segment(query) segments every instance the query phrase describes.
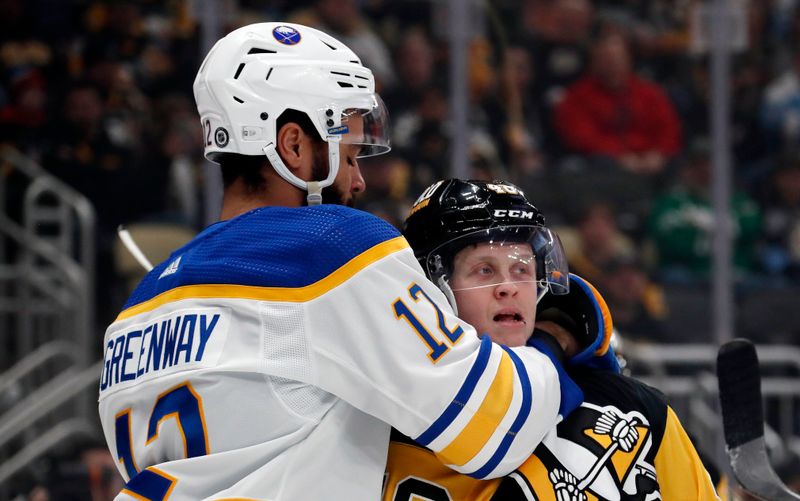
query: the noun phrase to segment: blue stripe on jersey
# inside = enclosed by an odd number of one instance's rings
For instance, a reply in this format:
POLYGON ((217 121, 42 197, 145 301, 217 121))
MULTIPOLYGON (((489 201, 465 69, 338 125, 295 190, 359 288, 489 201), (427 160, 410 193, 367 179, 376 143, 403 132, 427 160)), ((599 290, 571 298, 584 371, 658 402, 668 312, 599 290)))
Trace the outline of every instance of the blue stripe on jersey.
POLYGON ((190 242, 174 252, 168 260, 158 265, 144 278, 122 309, 127 309, 174 288, 189 285, 211 284, 298 288, 312 284, 328 276, 353 258, 376 245, 399 236, 399 232, 386 222, 368 213, 339 205, 321 205, 312 207, 262 207, 229 220, 216 223, 207 228, 190 242))
POLYGON ((458 393, 442 414, 435 420, 431 426, 415 439, 417 443, 426 446, 440 435, 453 421, 459 414, 471 396, 478 382, 485 371, 491 352, 493 343, 487 334, 481 339, 481 343, 477 357, 458 393))
POLYGON ((529 378, 524 365, 519 357, 511 350, 507 347, 503 346, 513 361, 520 379, 522 390, 522 402, 518 413, 510 429, 505 435, 496 451, 484 466, 469 475, 469 476, 480 479, 491 473, 508 451, 512 443, 522 426, 527 420, 530 414, 532 403, 532 390, 529 378))

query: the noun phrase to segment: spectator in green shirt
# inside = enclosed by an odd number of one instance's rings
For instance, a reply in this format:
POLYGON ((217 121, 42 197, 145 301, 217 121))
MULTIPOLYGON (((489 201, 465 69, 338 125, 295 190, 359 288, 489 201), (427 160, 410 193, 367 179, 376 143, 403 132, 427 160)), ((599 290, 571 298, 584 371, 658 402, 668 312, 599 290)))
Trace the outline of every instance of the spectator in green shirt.
MULTIPOLYGON (((681 168, 678 184, 655 199, 646 230, 656 252, 656 270, 666 281, 688 281, 707 278, 710 272, 713 249, 713 233, 720 222, 716 220, 711 198, 711 168, 708 141, 698 140, 691 147, 687 159, 681 168)), ((755 264, 754 255, 761 224, 761 217, 756 203, 745 193, 736 191, 731 196, 730 205, 734 243, 733 264, 739 275, 754 269, 755 264)))

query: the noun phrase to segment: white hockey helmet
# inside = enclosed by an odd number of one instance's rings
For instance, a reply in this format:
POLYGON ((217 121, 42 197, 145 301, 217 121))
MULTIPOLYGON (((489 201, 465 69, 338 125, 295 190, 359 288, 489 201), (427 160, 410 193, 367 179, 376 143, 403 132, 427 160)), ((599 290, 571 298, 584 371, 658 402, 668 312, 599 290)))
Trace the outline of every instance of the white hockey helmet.
POLYGON ((338 40, 318 30, 298 24, 272 22, 252 24, 238 29, 219 40, 206 56, 194 81, 193 90, 204 131, 205 157, 215 163, 221 154, 266 155, 271 165, 286 181, 308 192, 309 204, 321 203, 321 189, 333 183, 339 168, 339 143, 362 145, 358 158, 389 152, 388 113, 379 95, 375 93, 375 82, 372 72, 362 65, 355 53, 338 40), (329 171, 326 179, 307 183, 290 172, 276 151, 276 121, 284 111, 291 109, 306 113, 322 139, 328 143, 329 171), (363 133, 348 130, 348 121, 355 113, 363 118, 363 133))

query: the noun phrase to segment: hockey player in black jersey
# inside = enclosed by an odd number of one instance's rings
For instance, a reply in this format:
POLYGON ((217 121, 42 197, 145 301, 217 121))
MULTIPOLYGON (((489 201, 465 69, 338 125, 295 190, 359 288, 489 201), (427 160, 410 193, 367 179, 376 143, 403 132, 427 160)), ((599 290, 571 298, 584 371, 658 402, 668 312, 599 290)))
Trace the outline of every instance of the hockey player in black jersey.
POLYGON ((660 392, 634 379, 620 375, 613 353, 608 346, 612 329, 611 316, 600 294, 585 280, 570 274, 570 294, 559 296, 544 293, 536 283, 537 267, 552 265, 536 254, 537 242, 530 238, 535 228, 544 226, 544 218, 516 186, 501 182, 447 180, 430 187, 412 209, 403 232, 429 277, 442 289, 461 317, 500 344, 542 344, 538 330, 543 329, 558 339, 567 355, 566 369, 584 392, 584 403, 549 433, 527 461, 504 479, 478 480, 444 468, 433 453, 395 431, 390 450, 383 501, 404 501, 418 497, 433 500, 574 500, 717 499, 712 482, 675 414, 660 392), (520 266, 520 256, 529 255, 529 267, 520 266), (536 318, 535 326, 528 323, 530 317, 536 318))

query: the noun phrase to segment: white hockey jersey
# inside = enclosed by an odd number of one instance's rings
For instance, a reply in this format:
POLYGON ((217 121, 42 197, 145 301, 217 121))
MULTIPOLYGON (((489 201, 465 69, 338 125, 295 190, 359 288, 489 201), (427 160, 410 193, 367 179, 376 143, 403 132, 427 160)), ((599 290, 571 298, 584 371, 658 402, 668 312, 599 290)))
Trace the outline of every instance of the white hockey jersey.
POLYGON ((481 479, 505 475, 521 464, 555 423, 561 395, 557 373, 550 360, 532 348, 509 348, 494 344, 454 316, 441 292, 427 280, 404 239, 391 226, 366 213, 337 205, 299 208, 265 207, 211 226, 147 275, 106 334, 98 407, 106 439, 127 484, 117 499, 182 500, 378 500, 380 496, 391 425, 434 451, 446 465, 481 479))

